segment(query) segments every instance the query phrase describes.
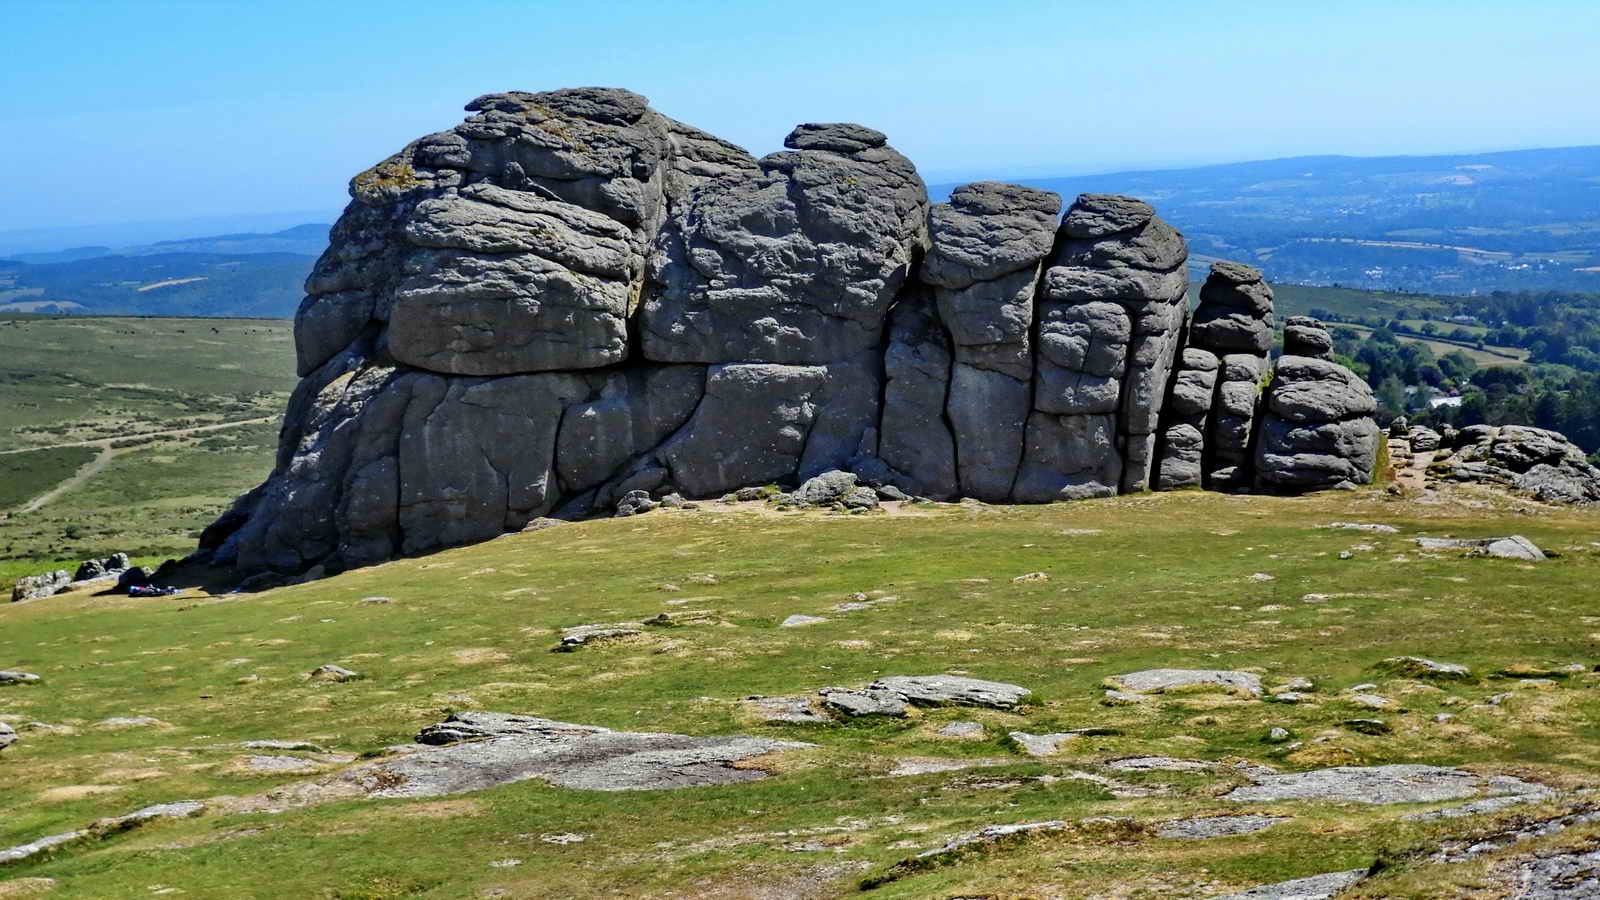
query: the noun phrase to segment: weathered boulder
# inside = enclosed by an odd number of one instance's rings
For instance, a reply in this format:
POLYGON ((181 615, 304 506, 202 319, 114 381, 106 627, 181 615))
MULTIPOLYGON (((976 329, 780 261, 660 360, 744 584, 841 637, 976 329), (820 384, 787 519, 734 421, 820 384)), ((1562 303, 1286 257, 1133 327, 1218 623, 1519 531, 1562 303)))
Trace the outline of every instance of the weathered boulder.
POLYGON ((1545 502, 1588 503, 1600 501, 1600 469, 1588 462, 1584 452, 1559 432, 1523 426, 1502 426, 1474 425, 1457 431, 1447 440, 1441 435, 1437 454, 1429 471, 1431 476, 1457 481, 1504 485, 1526 491, 1545 502))
POLYGON ((1022 469, 1014 499, 1031 502, 1111 495, 1150 487, 1160 412, 1186 317, 1187 248, 1181 234, 1159 219, 1148 205, 1128 197, 1081 194, 1065 217, 1039 287, 1038 348, 1033 397, 1022 469))
POLYGON ((1255 458, 1257 486, 1269 491, 1294 492, 1332 488, 1342 483, 1365 484, 1372 480, 1380 432, 1372 416, 1377 407, 1370 388, 1354 372, 1334 362, 1306 357, 1282 356, 1278 364, 1264 403, 1265 412, 1255 458))
POLYGON ((52 596, 66 589, 73 579, 70 573, 65 570, 54 570, 37 576, 25 576, 17 579, 12 591, 12 602, 35 599, 52 596))
POLYGON ((665 362, 819 364, 848 357, 878 345, 885 315, 910 272, 914 257, 926 241, 928 203, 925 186, 910 161, 889 147, 883 134, 855 125, 800 125, 784 142, 788 150, 772 154, 732 176, 708 181, 672 209, 670 224, 660 231, 650 258, 650 289, 642 302, 640 326, 644 357, 665 362))
POLYGON ((0 751, 8 747, 17 742, 18 738, 17 733, 12 726, 4 722, 0 722, 0 751))
POLYGON ((1305 316, 1294 316, 1285 321, 1283 354, 1328 360, 1333 359, 1333 345, 1331 335, 1318 319, 1305 316))

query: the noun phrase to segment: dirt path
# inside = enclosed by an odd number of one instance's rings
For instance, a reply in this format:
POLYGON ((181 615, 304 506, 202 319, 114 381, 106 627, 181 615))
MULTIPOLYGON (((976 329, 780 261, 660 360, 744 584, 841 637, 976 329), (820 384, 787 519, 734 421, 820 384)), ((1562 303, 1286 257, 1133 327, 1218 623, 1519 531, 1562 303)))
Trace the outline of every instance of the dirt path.
POLYGON ((72 475, 16 511, 17 514, 31 513, 51 502, 63 494, 81 485, 104 469, 115 456, 119 455, 119 451, 106 446, 89 462, 72 475))
POLYGON ((1396 482, 1404 489, 1420 492, 1426 487, 1426 472, 1437 451, 1423 451, 1414 453, 1409 465, 1396 473, 1396 482))
POLYGON ((275 422, 275 416, 158 432, 153 432, 42 447, 0 451, 0 455, 66 447, 98 447, 100 452, 71 476, 57 484, 49 490, 13 511, 13 515, 32 513, 52 502, 64 494, 80 486, 106 468, 113 458, 145 446, 114 448, 113 443, 131 438, 160 437, 178 437, 227 429, 247 425, 275 422))
POLYGON ((276 415, 252 419, 232 421, 200 426, 162 431, 137 433, 91 440, 50 445, 12 449, 0 451, 0 455, 5 455, 43 450, 73 447, 96 447, 109 448, 113 442, 139 438, 177 437, 249 425, 269 423, 276 420, 276 415))

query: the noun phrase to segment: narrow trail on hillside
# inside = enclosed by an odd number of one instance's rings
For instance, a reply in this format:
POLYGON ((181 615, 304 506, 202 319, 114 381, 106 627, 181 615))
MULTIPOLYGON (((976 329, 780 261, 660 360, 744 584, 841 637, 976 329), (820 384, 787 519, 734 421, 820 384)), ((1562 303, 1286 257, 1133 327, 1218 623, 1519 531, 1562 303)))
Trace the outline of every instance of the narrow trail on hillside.
POLYGON ((81 485, 104 469, 115 456, 120 455, 118 450, 106 446, 94 458, 83 466, 72 475, 16 511, 18 515, 36 511, 65 493, 81 485))
POLYGON ((270 423, 277 420, 278 416, 267 416, 245 420, 241 420, 163 431, 134 433, 120 436, 42 446, 0 450, 0 455, 7 455, 37 451, 75 447, 96 447, 109 448, 112 443, 125 440, 147 438, 178 437, 249 425, 270 423))

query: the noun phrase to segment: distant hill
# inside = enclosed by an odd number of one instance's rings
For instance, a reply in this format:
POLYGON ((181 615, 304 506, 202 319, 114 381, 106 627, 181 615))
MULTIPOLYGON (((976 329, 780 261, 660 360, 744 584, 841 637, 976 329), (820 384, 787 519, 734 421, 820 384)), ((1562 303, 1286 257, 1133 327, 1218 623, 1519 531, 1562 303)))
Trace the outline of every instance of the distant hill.
POLYGON ((163 241, 117 248, 94 246, 74 248, 59 251, 10 254, 9 259, 34 264, 53 264, 107 256, 142 256, 178 253, 241 254, 284 253, 317 257, 327 245, 330 226, 325 224, 303 224, 272 233, 239 233, 163 241))
POLYGON ((268 317, 292 317, 302 296, 302 285, 316 257, 291 253, 216 253, 170 252, 135 255, 116 255, 41 264, 0 262, 0 311, 88 313, 126 315, 268 317))
MULTIPOLYGON (((1260 264, 1274 281, 1463 294, 1493 290, 1600 290, 1600 146, 1420 157, 1305 157, 1168 170, 1052 178, 1013 179, 1019 183, 1054 190, 1069 200, 1080 192, 1128 193, 1148 200, 1190 239, 1192 256, 1200 263, 1217 256, 1260 264)), ((954 184, 930 187, 936 199, 944 199, 954 184)))

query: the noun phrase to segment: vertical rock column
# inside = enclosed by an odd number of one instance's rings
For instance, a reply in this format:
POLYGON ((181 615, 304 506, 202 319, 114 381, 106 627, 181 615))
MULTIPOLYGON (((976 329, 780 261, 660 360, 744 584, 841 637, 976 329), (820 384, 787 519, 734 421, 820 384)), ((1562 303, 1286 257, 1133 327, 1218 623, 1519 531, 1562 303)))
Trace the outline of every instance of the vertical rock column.
POLYGON ((1239 263, 1219 262, 1212 264, 1190 332, 1190 346, 1210 352, 1221 361, 1203 451, 1203 486, 1217 490, 1242 490, 1251 487, 1250 441, 1273 337, 1273 296, 1259 269, 1239 263))
POLYGON ((1306 317, 1294 317, 1286 328, 1285 353, 1280 359, 1266 397, 1255 457, 1257 488, 1273 492, 1294 493, 1331 488, 1347 488, 1372 482, 1380 433, 1373 416, 1377 405, 1368 384, 1351 370, 1331 360, 1331 340, 1320 322, 1306 317))
POLYGON ((1202 486, 1203 481, 1203 459, 1208 419, 1215 396, 1221 361, 1214 353, 1194 347, 1186 347, 1162 412, 1163 423, 1158 450, 1159 459, 1155 488, 1163 490, 1202 486))
POLYGON ((1088 498, 1146 489, 1150 483, 1160 410, 1181 336, 1185 307, 1187 246, 1181 235, 1139 200, 1122 196, 1084 194, 1070 208, 1057 235, 1057 246, 1039 291, 1038 355, 1033 409, 1028 422, 1024 460, 1013 497, 1022 502, 1088 498))
POLYGON ((1035 294, 1040 264, 1050 250, 1061 198, 1054 193, 1012 185, 984 182, 957 188, 948 203, 932 206, 929 216, 930 249, 921 266, 921 280, 933 286, 938 316, 953 339, 953 359, 946 409, 954 438, 959 487, 962 494, 991 502, 1009 500, 1023 453, 1023 431, 1032 402, 1033 354, 1031 343, 1035 294))

